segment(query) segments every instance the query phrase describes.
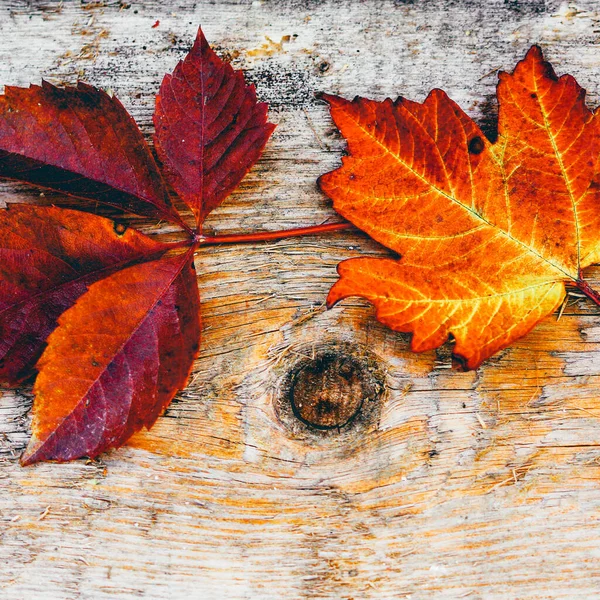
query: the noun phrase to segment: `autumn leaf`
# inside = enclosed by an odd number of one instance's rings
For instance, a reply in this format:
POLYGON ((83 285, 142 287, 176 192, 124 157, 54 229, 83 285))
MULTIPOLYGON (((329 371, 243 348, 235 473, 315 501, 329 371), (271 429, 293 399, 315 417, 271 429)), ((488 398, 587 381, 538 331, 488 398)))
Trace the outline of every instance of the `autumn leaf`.
POLYGON ((14 385, 31 375, 32 368, 45 346, 46 339, 56 326, 57 318, 82 295, 90 284, 116 270, 139 261, 157 258, 168 250, 168 245, 159 243, 133 229, 129 229, 106 218, 62 208, 12 204, 0 214, 0 379, 14 385))
POLYGON ((68 460, 76 456, 94 456, 111 447, 119 446, 143 426, 150 427, 170 401, 174 392, 185 385, 199 343, 199 296, 190 252, 173 257, 131 266, 93 284, 75 305, 60 317, 59 326, 48 338, 48 348, 38 363, 39 372, 34 389, 36 403, 31 440, 22 460, 23 464, 49 459, 68 460))
POLYGON ((0 177, 18 180, 113 206, 131 212, 182 224, 181 218, 171 207, 167 191, 157 166, 139 128, 119 101, 102 91, 83 83, 74 88, 58 88, 44 81, 41 87, 33 85, 26 89, 6 86, 4 95, 0 97, 0 177))
POLYGON ((492 144, 478 127, 442 90, 433 90, 422 104, 403 99, 378 102, 357 97, 351 102, 335 96, 326 96, 334 121, 348 142, 349 156, 343 158, 342 167, 321 177, 320 186, 334 201, 334 209, 378 241, 402 256, 398 259, 357 258, 342 262, 338 268, 340 278, 327 297, 330 306, 349 296, 361 296, 374 303, 378 320, 395 330, 412 333, 412 349, 420 352, 438 347, 451 336, 455 340, 454 355, 466 368, 476 368, 481 362, 525 334, 560 305, 565 295, 565 284, 576 286, 600 305, 600 298, 582 278, 582 270, 600 260, 599 136, 597 116, 585 106, 585 92, 569 74, 558 78, 535 45, 511 74, 501 73, 497 92, 499 108, 498 139, 492 144))
POLYGON ((151 425, 185 384, 198 351, 200 334, 199 296, 192 256, 199 246, 212 241, 199 233, 203 219, 234 189, 259 156, 274 127, 266 121, 266 105, 257 102, 254 87, 246 85, 243 76, 218 58, 200 32, 187 58, 165 77, 156 105, 157 149, 165 167, 164 176, 193 211, 197 227, 191 229, 171 204, 163 175, 135 122, 116 98, 82 82, 75 88, 58 88, 46 83, 24 89, 8 87, 0 98, 0 177, 21 181, 180 225, 187 239, 172 243, 159 242, 116 221, 88 213, 56 207, 11 205, 0 214, 0 381, 14 385, 35 374, 32 438, 22 458, 23 465, 43 460, 65 461, 84 456, 94 457, 107 449, 122 446, 134 432, 151 425))
POLYGON ((195 214, 198 224, 202 222, 238 185, 246 173, 259 157, 275 126, 267 121, 267 104, 257 102, 254 86, 246 86, 242 72, 235 72, 229 64, 223 62, 210 48, 204 36, 200 34, 193 48, 183 61, 178 64, 173 73, 164 77, 156 102, 154 121, 156 131, 154 139, 157 152, 165 167, 165 177, 195 214))

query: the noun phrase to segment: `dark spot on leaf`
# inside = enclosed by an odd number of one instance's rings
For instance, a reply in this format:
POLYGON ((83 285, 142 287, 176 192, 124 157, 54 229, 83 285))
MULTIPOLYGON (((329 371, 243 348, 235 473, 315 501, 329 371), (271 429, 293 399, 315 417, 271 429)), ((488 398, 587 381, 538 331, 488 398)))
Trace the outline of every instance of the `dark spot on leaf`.
POLYGON ((480 136, 475 136, 477 137, 472 138, 468 146, 468 150, 470 154, 478 155, 482 153, 484 149, 484 142, 480 136))
POLYGON ((531 93, 530 96, 533 99, 537 99, 537 94, 535 93, 531 93))
POLYGON ((116 234, 120 237, 125 233, 128 227, 124 224, 120 222, 115 221, 113 225, 113 228, 116 234))

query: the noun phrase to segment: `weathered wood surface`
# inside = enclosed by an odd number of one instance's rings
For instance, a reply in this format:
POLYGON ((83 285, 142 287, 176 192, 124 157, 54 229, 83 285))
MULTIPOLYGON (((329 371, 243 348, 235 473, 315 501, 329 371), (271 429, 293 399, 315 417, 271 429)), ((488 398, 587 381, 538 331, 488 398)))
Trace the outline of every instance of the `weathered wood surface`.
MULTIPOLYGON (((150 432, 137 435, 128 447, 106 454, 101 461, 21 468, 16 459, 27 441, 30 388, 2 392, 0 399, 0 593, 1 599, 210 598, 591 598, 600 595, 600 315, 589 303, 574 297, 559 321, 555 316, 474 373, 451 372, 448 348, 414 356, 406 338, 377 325, 367 304, 353 299, 329 312, 322 307, 338 261, 362 253, 382 256, 387 252, 358 232, 323 237, 202 250, 197 259, 204 323, 202 349, 190 383, 150 432), (325 348, 374 364, 384 373, 385 393, 365 417, 339 432, 314 432, 295 421, 282 397, 287 375, 302 360, 325 348)), ((570 71, 589 91, 590 104, 597 104, 600 92, 600 13, 594 0, 567 5, 549 0, 402 2, 381 1, 145 2, 6 2, 0 4, 0 82, 19 86, 38 81, 73 82, 79 77, 116 92, 149 136, 154 94, 161 78, 188 49, 199 22, 210 41, 254 80, 278 127, 261 161, 241 187, 209 221, 218 233, 294 227, 335 219, 329 201, 315 188, 316 176, 338 165, 343 145, 314 91, 423 99, 432 86, 442 87, 490 131, 495 117, 494 92, 497 68, 510 69, 532 43, 540 43, 559 73, 570 71)), ((0 201, 58 201, 20 185, 1 183, 0 201)), ((599 268, 588 275, 600 287, 599 268)))

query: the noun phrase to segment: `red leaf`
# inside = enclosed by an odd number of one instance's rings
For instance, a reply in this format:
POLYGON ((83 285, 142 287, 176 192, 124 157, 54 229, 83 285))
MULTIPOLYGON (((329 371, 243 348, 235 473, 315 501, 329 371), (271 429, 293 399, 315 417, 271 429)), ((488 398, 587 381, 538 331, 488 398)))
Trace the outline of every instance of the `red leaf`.
POLYGON ((114 270, 136 261, 157 257, 168 249, 168 245, 159 243, 136 231, 117 224, 108 219, 80 212, 52 207, 41 207, 25 205, 11 205, 8 209, 0 211, 0 380, 15 383, 30 375, 34 364, 41 354, 47 337, 55 327, 58 316, 73 304, 92 282, 114 270))
POLYGON ((197 352, 200 332, 198 292, 191 251, 176 256, 133 266, 118 272, 92 285, 84 296, 60 317, 59 326, 49 338, 47 349, 38 363, 39 372, 34 389, 36 395, 31 440, 22 460, 23 465, 42 460, 66 461, 85 455, 93 457, 111 447, 118 447, 143 426, 150 427, 180 388, 184 386, 197 352))
POLYGON ((159 157, 164 164, 165 175, 176 191, 195 213, 198 224, 233 191, 250 168, 258 159, 275 126, 267 122, 267 104, 257 103, 254 85, 246 86, 242 71, 234 71, 230 65, 222 61, 209 46, 200 29, 194 46, 184 60, 177 65, 173 73, 164 77, 156 102, 154 121, 156 130, 155 144, 159 157))
POLYGON ((33 85, 28 88, 6 87, 4 95, 0 96, 0 177, 18 180, 89 199, 134 213, 182 224, 181 218, 172 208, 160 173, 141 132, 132 118, 117 99, 89 85, 79 83, 77 88, 58 88, 44 81, 41 87, 33 85))
MULTIPOLYGON (((193 264, 194 251, 209 239, 196 235, 170 206, 163 178, 136 124, 117 100, 90 86, 60 89, 46 83, 26 89, 8 88, 0 100, 0 177, 16 179, 180 224, 190 234, 188 239, 165 245, 103 217, 60 208, 17 205, 0 212, 0 380, 15 384, 37 371, 31 441, 22 459, 23 465, 43 460, 68 461, 85 455, 93 457, 106 450, 124 444, 134 432, 151 425, 185 384, 198 349, 200 333, 199 296, 193 264)), ((237 184, 258 157, 274 126, 266 122, 266 105, 257 103, 253 87, 247 87, 242 76, 215 56, 201 34, 190 54, 163 83, 163 95, 157 101, 157 140, 173 186, 191 206, 199 223, 237 184), (183 131, 190 134, 182 145, 183 131)))

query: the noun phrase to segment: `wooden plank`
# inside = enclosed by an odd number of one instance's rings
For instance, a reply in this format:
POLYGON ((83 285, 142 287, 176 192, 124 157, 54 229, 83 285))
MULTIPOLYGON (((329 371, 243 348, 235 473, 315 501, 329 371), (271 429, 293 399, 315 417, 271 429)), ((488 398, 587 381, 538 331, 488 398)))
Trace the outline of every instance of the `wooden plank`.
MULTIPOLYGON (((347 233, 238 247, 205 247, 196 258, 204 321, 202 347, 191 382, 150 432, 136 435, 130 445, 93 462, 20 468, 16 459, 27 441, 31 388, 1 392, 0 405, 0 592, 2 599, 64 598, 590 598, 599 592, 600 439, 599 416, 600 326, 597 308, 575 297, 559 321, 555 316, 473 373, 451 372, 448 347, 419 355, 409 352, 408 339, 377 324, 367 303, 353 299, 328 312, 322 306, 339 261, 361 253, 382 256, 387 252, 358 232, 347 233), (285 383, 298 364, 324 351, 353 358, 383 380, 384 394, 352 425, 339 431, 319 432, 302 425, 289 411, 285 383)), ((511 69, 533 42, 540 43, 559 73, 571 72, 589 92, 591 105, 599 103, 598 4, 590 0, 568 5, 553 1, 313 2, 256 1, 32 2, 8 0, 0 6, 0 82, 19 86, 38 81, 73 82, 79 77, 115 92, 150 136, 153 97, 161 78, 187 51, 199 22, 217 49, 249 73, 278 127, 261 161, 227 203, 210 217, 209 228, 218 233, 297 227, 336 218, 315 184, 316 177, 338 165, 343 145, 315 91, 422 99, 433 86, 443 88, 491 132, 495 115, 494 89, 497 69, 511 69)), ((16 184, 1 183, 0 201, 58 201, 16 184)), ((600 287, 600 268, 589 272, 593 284, 600 287)), ((144 230, 170 231, 139 221, 144 230)))

